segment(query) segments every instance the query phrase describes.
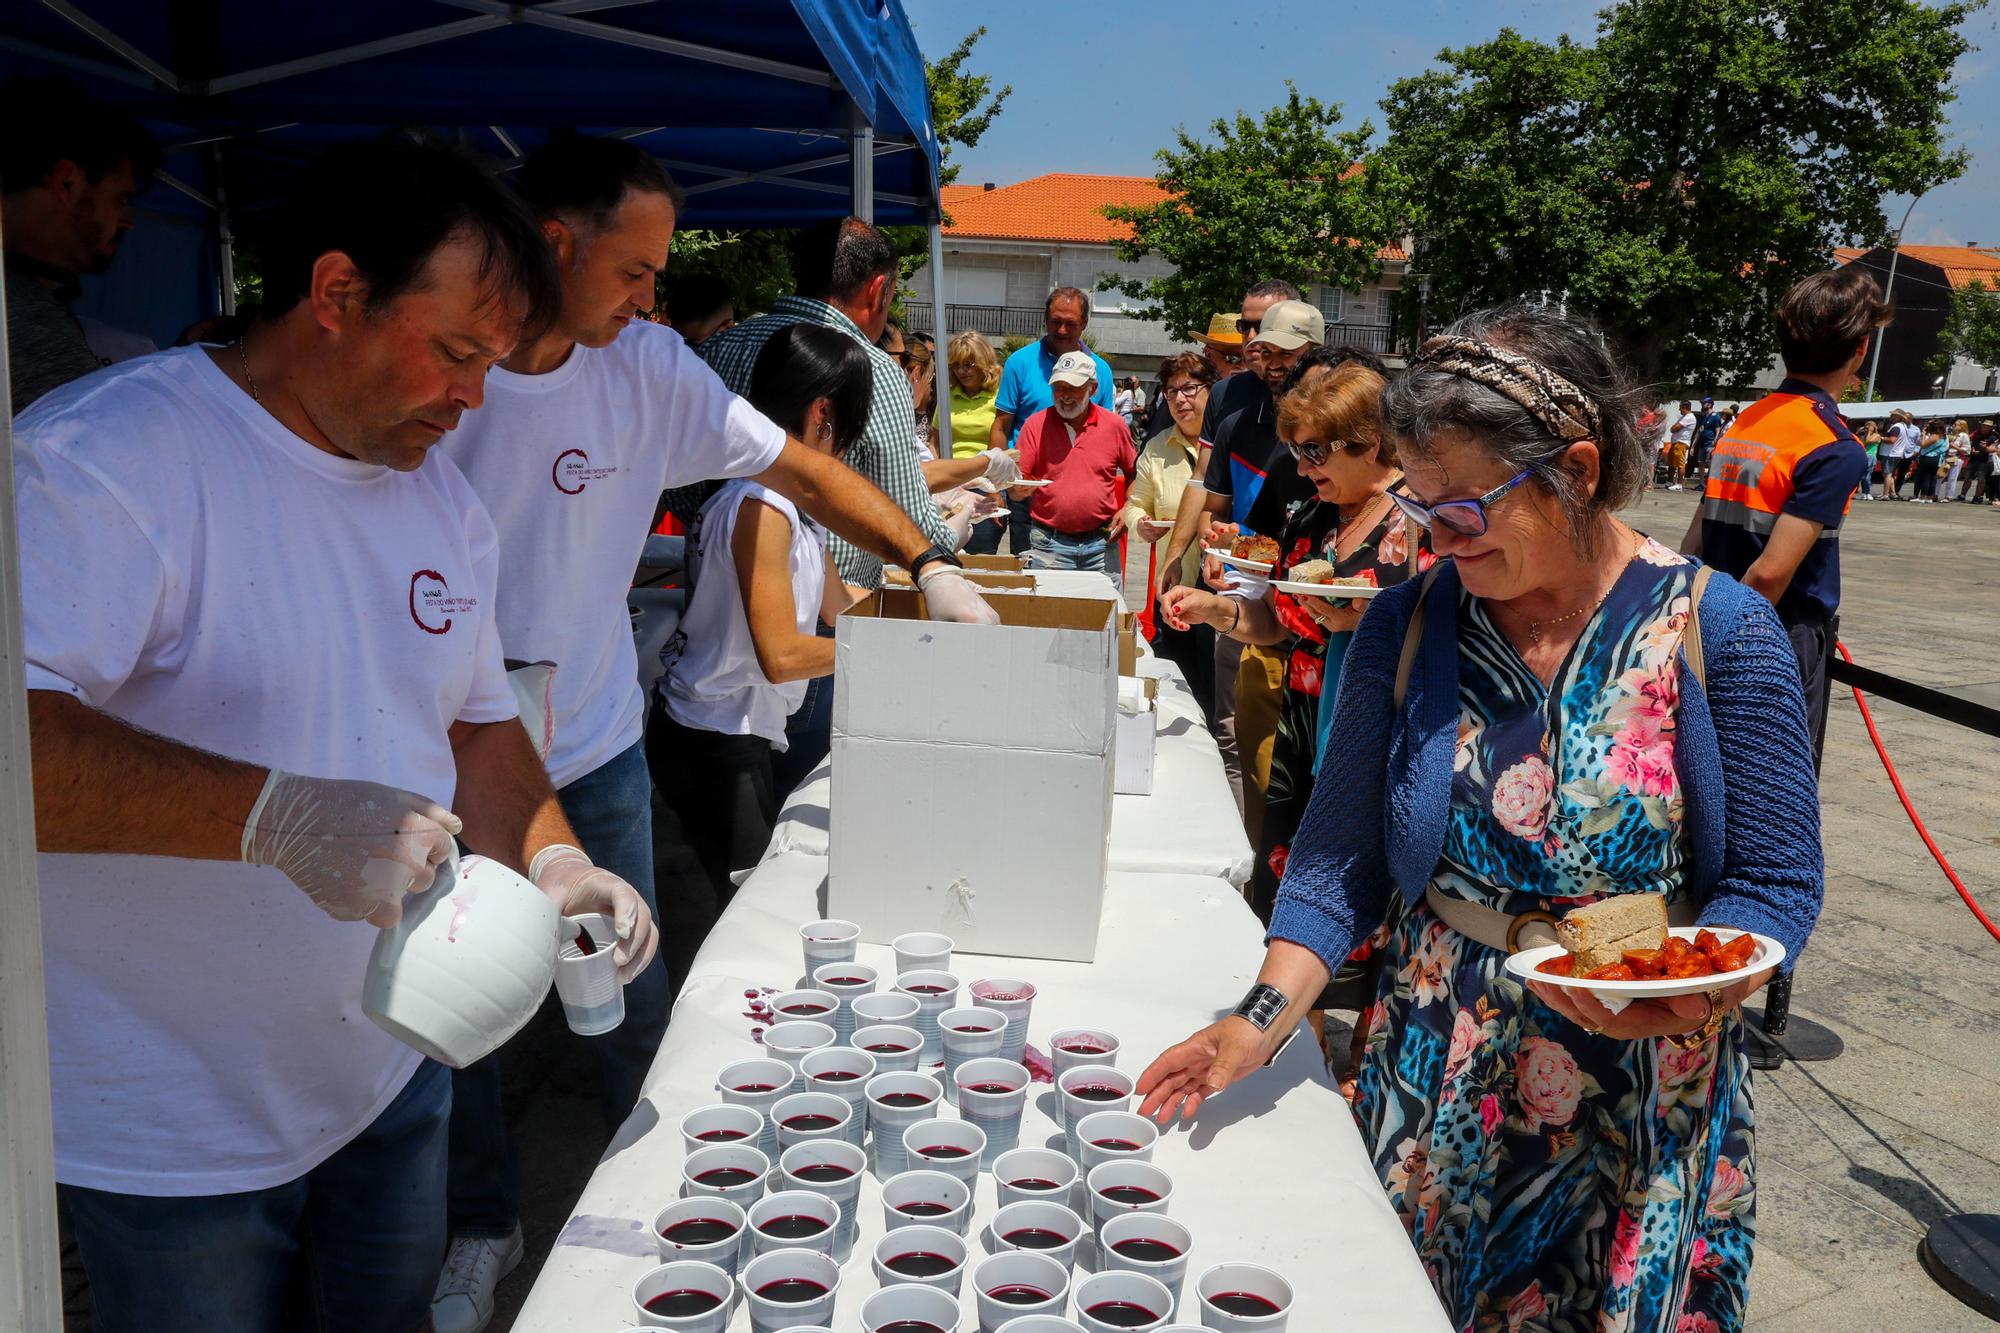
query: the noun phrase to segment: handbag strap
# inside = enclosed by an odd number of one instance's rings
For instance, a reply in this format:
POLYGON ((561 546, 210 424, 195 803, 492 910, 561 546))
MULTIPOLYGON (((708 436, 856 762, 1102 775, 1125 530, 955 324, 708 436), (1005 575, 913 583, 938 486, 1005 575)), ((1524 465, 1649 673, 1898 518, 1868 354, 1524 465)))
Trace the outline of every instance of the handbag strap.
POLYGON ((1408 685, 1422 636, 1425 604, 1432 585, 1444 568, 1443 561, 1434 564, 1423 577, 1403 642, 1394 685, 1393 699, 1395 712, 1400 715, 1407 693, 1408 685))
POLYGON ((1699 609, 1707 586, 1713 571, 1712 567, 1704 564, 1697 570, 1690 590, 1688 619, 1683 632, 1682 648, 1698 686, 1706 693, 1705 664, 1699 614, 1699 609))

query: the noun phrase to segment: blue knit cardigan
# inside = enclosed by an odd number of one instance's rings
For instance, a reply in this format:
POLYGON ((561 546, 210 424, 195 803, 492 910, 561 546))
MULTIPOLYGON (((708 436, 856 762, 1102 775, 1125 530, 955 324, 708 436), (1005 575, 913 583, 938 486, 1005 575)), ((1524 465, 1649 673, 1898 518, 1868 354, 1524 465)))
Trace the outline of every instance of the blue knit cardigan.
MULTIPOLYGON (((1458 719, 1458 577, 1447 563, 1427 595, 1422 637, 1401 715, 1392 715, 1396 671, 1421 580, 1411 580, 1376 597, 1347 648, 1323 767, 1290 852, 1267 939, 1283 939, 1314 951, 1331 971, 1380 923, 1393 891, 1415 904, 1441 856, 1451 792, 1458 719)), ((1782 942, 1789 972, 1815 923, 1824 893, 1817 782, 1796 658, 1786 632, 1769 602, 1719 571, 1711 576, 1700 610, 1707 692, 1681 656, 1674 752, 1692 845, 1692 882, 1703 923, 1752 930, 1782 942)))

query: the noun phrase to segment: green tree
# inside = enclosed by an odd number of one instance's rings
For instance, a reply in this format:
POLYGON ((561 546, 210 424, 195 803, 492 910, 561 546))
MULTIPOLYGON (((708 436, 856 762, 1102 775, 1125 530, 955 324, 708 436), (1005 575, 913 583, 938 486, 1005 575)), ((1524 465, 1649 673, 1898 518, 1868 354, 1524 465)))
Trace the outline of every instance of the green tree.
POLYGON ((1792 281, 1830 265, 1833 246, 1884 242, 1883 195, 1925 191, 1964 172, 1968 157, 1943 142, 1955 62, 1968 47, 1961 26, 1985 0, 1930 5, 1911 0, 1629 0, 1600 12, 1595 44, 1535 42, 1507 29, 1487 44, 1440 53, 1442 68, 1396 82, 1383 101, 1389 137, 1370 170, 1380 189, 1401 199, 1418 246, 1412 267, 1429 280, 1431 321, 1499 300, 1546 293, 1589 309, 1626 341, 1641 372, 1689 388, 1749 379, 1773 351, 1770 311, 1792 281))
POLYGON ((1206 330, 1213 311, 1236 308, 1246 287, 1261 279, 1286 279, 1303 287, 1316 282, 1357 290, 1380 273, 1377 249, 1393 235, 1393 211, 1371 174, 1359 169, 1374 129, 1366 123, 1341 131, 1342 109, 1305 96, 1288 83, 1288 99, 1256 119, 1239 112, 1233 123, 1219 119, 1210 126, 1211 144, 1180 128, 1174 146, 1158 150, 1156 182, 1170 197, 1148 206, 1107 206, 1105 215, 1132 227, 1131 238, 1113 243, 1118 259, 1129 263, 1157 254, 1176 267, 1168 277, 1106 282, 1147 303, 1142 317, 1164 319, 1170 332, 1182 338, 1206 330))
POLYGON ((1926 363, 1934 372, 1948 375, 1956 360, 1964 359, 1989 370, 2000 369, 2000 294, 1988 288, 1982 279, 1973 279, 1967 285, 1952 292, 1946 321, 1938 336, 1938 352, 1926 363))
POLYGON ((966 67, 976 43, 988 33, 983 25, 967 35, 942 60, 926 62, 926 81, 930 94, 933 123, 940 147, 940 186, 954 183, 959 168, 951 162, 953 146, 974 147, 992 124, 1014 89, 1007 84, 993 92, 991 75, 968 73, 966 67))

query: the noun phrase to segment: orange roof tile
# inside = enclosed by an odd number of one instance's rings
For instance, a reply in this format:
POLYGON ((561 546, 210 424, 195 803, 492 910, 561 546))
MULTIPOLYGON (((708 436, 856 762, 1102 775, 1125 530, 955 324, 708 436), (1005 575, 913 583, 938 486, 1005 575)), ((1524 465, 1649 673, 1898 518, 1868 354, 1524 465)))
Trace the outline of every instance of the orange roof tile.
MULTIPOLYGON (((1952 287, 1962 288, 1975 279, 1983 281, 1988 288, 2000 290, 2000 248, 1972 246, 1905 245, 1899 250, 1905 258, 1933 265, 1941 270, 1952 287)), ((1853 247, 1840 247, 1834 251, 1837 263, 1849 263, 1871 251, 1853 247)))

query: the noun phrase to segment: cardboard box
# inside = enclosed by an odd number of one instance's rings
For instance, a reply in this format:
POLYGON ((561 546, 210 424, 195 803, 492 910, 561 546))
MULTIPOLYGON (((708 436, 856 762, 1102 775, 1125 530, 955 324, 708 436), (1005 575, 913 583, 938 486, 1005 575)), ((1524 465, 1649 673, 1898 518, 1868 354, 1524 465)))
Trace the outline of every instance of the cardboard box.
POLYGON ((920 593, 885 588, 837 619, 827 912, 860 923, 865 941, 885 944, 906 931, 934 930, 950 935, 961 952, 1088 961, 1094 958, 1106 868, 1118 713, 1114 606, 1102 600, 1001 596, 991 602, 1002 623, 985 627, 925 621, 920 593))
POLYGON ((1121 676, 1119 683, 1119 710, 1114 771, 1114 790, 1116 794, 1147 795, 1152 794, 1158 715, 1157 705, 1158 679, 1150 677, 1121 676))
MULTIPOLYGON (((983 590, 1034 592, 1036 588, 1035 575, 1002 571, 968 569, 962 574, 968 583, 983 590)), ((914 584, 907 571, 892 567, 885 570, 885 585, 898 588, 913 588, 914 584)))
POLYGON ((1025 570, 1025 560, 1023 556, 994 554, 984 555, 959 552, 959 558, 966 570, 1008 573, 1019 573, 1025 570))
POLYGON ((1119 651, 1118 670, 1121 677, 1136 676, 1137 650, 1137 620, 1135 611, 1120 609, 1118 620, 1119 651))

